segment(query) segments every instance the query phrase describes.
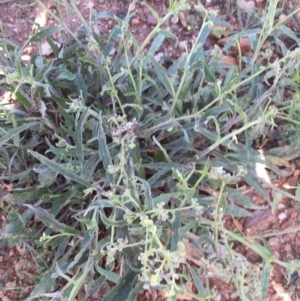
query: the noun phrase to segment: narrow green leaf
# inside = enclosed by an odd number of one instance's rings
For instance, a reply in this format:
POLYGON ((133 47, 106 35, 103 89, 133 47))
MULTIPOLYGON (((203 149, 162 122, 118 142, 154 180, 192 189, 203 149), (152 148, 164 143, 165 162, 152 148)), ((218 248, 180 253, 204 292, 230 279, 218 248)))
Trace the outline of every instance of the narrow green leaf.
POLYGON ((77 193, 79 189, 82 189, 81 185, 75 185, 77 184, 68 187, 71 188, 62 195, 58 195, 60 196, 53 198, 52 203, 52 207, 49 213, 55 216, 60 212, 61 208, 63 208, 69 200, 71 200, 77 193))
POLYGON ((175 217, 173 222, 172 223, 172 232, 173 234, 171 239, 171 243, 170 250, 171 252, 175 252, 177 249, 177 245, 179 241, 179 229, 181 226, 181 219, 180 214, 178 211, 174 213, 175 217))
POLYGON ((39 278, 41 279, 39 283, 36 285, 35 286, 31 293, 29 297, 24 300, 26 301, 30 301, 40 297, 42 294, 49 291, 53 285, 56 279, 51 277, 54 271, 54 269, 52 269, 44 274, 43 273, 43 277, 39 278))
MULTIPOLYGON (((9 215, 9 221, 5 226, 5 233, 8 235, 12 234, 19 235, 21 232, 22 234, 22 227, 24 227, 26 223, 23 220, 21 215, 15 212, 9 215)), ((28 211, 30 211, 29 209, 28 211)))
POLYGON ((15 92, 14 94, 17 99, 26 109, 30 109, 32 106, 29 100, 19 91, 15 92))
POLYGON ((74 80, 75 77, 74 74, 64 69, 62 70, 61 70, 59 74, 56 78, 57 79, 63 79, 70 80, 70 81, 74 80))
POLYGON ((82 234, 81 232, 71 227, 59 222, 55 219, 53 215, 49 214, 48 211, 42 208, 33 206, 28 204, 23 205, 25 206, 32 210, 36 215, 41 222, 54 231, 62 233, 70 234, 78 236, 81 236, 82 234))
POLYGON ((23 77, 22 67, 20 62, 17 58, 16 62, 18 73, 18 77, 21 78, 23 77))
POLYGON ((178 169, 185 167, 181 164, 177 163, 170 164, 172 163, 159 162, 159 163, 154 162, 156 163, 148 163, 141 165, 145 168, 152 169, 165 169, 169 171, 173 169, 171 168, 178 169))
POLYGON ((104 224, 108 227, 114 226, 117 227, 123 227, 128 224, 127 223, 125 220, 114 220, 107 218, 104 212, 103 211, 103 210, 98 211, 100 212, 101 219, 104 224))
POLYGON ((83 163, 84 161, 83 141, 83 135, 84 125, 90 113, 90 112, 89 108, 86 108, 84 112, 83 112, 79 121, 76 127, 75 132, 75 138, 74 136, 76 150, 77 156, 80 162, 83 163))
POLYGON ((133 287, 134 282, 137 276, 139 275, 140 271, 141 263, 136 260, 134 264, 130 267, 128 267, 127 271, 121 278, 118 283, 109 293, 104 296, 103 301, 126 301, 131 292, 133 287))
MULTIPOLYGON (((28 168, 28 169, 22 172, 9 175, 5 176, 6 175, 1 175, 1 179, 6 180, 14 181, 17 180, 22 180, 26 178, 27 178, 28 175, 32 172, 32 168, 28 168)), ((8 172, 7 174, 9 174, 8 172)))
POLYGON ((93 66, 98 68, 99 66, 99 65, 96 60, 92 58, 87 56, 83 56, 83 57, 78 58, 81 59, 79 60, 85 63, 87 63, 91 65, 93 65, 93 66))
POLYGON ((216 78, 215 74, 208 64, 206 62, 204 67, 205 75, 209 81, 215 83, 217 81, 216 78))
POLYGON ((104 208, 111 208, 109 207, 113 208, 115 206, 115 202, 107 199, 102 199, 101 198, 97 199, 97 200, 90 204, 89 208, 95 208, 93 207, 104 208))
POLYGON ((270 200, 269 196, 267 192, 257 180, 251 175, 247 174, 247 175, 243 177, 243 178, 249 186, 254 188, 265 200, 270 201, 270 200))
POLYGON ((263 258, 266 262, 270 262, 271 259, 273 255, 272 254, 267 248, 263 246, 256 242, 257 241, 251 240, 250 242, 245 238, 235 233, 230 231, 226 231, 227 235, 231 237, 233 239, 240 242, 241 243, 252 250, 257 254, 263 258))
POLYGON ((64 255, 62 254, 66 254, 66 250, 68 247, 70 243, 70 240, 74 237, 68 236, 64 236, 64 240, 60 243, 59 247, 58 247, 54 257, 52 260, 53 263, 56 263, 58 260, 60 258, 64 255))
POLYGON ((15 136, 19 134, 21 132, 34 126, 41 124, 41 122, 39 121, 34 121, 32 122, 26 123, 20 126, 15 128, 8 132, 0 138, 0 146, 1 146, 6 142, 11 139, 15 136))
POLYGON ((98 263, 99 262, 96 262, 95 267, 97 271, 100 275, 104 275, 106 278, 108 280, 114 283, 118 283, 119 282, 121 277, 117 274, 111 271, 106 270, 100 267, 98 263))
POLYGON ((300 201, 300 185, 298 185, 295 193, 295 195, 300 201))
POLYGON ((129 232, 128 228, 128 224, 127 224, 123 227, 118 227, 116 230, 116 240, 118 240, 120 238, 124 239, 124 237, 126 238, 127 236, 128 240, 128 244, 131 246, 125 247, 124 247, 122 251, 123 253, 127 258, 128 259, 127 264, 130 265, 134 263, 136 258, 140 255, 141 251, 140 248, 136 245, 136 239, 132 238, 132 236, 131 229, 129 232))
POLYGON ((164 68, 164 67, 158 64, 152 56, 150 59, 153 65, 157 75, 160 82, 165 88, 168 92, 174 99, 175 95, 175 92, 173 86, 173 85, 167 75, 167 71, 164 68))
POLYGON ((54 171, 61 174, 68 179, 74 180, 73 181, 83 185, 84 186, 89 187, 93 186, 91 184, 80 176, 70 170, 66 168, 62 165, 49 159, 42 155, 38 153, 31 150, 28 150, 28 152, 42 163, 54 171))
POLYGON ((161 18, 158 12, 151 6, 146 2, 142 4, 147 7, 152 14, 158 21, 162 19, 161 18))
POLYGON ((188 264, 187 264, 189 268, 195 285, 200 295, 203 299, 203 300, 209 295, 208 293, 202 284, 202 283, 199 277, 194 269, 188 264))
POLYGON ((228 195, 233 201, 242 206, 249 209, 265 209, 269 207, 270 206, 260 206, 255 204, 250 198, 243 194, 239 191, 235 189, 228 187, 225 188, 225 189, 228 195))
POLYGON ((80 73, 76 73, 78 74, 75 74, 74 82, 77 88, 78 93, 80 96, 82 92, 82 94, 83 100, 86 101, 87 99, 87 86, 82 75, 80 73))
POLYGON ((264 301, 265 300, 269 285, 270 281, 272 267, 270 263, 267 263, 265 262, 263 267, 261 279, 261 290, 260 301, 264 301))
POLYGON ((170 201, 170 198, 176 198, 176 197, 178 194, 178 192, 173 192, 175 193, 166 193, 160 194, 160 195, 156 197, 152 200, 154 208, 158 205, 156 204, 163 203, 165 204, 170 201))
MULTIPOLYGON (((81 249, 85 250, 86 251, 87 251, 86 259, 87 258, 89 253, 89 249, 90 249, 93 236, 93 230, 89 229, 85 232, 85 233, 81 243, 81 249)), ((87 226, 90 221, 91 220, 87 220, 87 226)))
POLYGON ((223 138, 210 131, 204 127, 199 127, 201 126, 197 127, 196 131, 199 132, 209 139, 216 142, 213 145, 221 144, 226 146, 231 149, 235 151, 239 150, 238 149, 237 145, 232 143, 233 142, 229 139, 225 140, 224 136, 223 138))
POLYGON ((151 194, 151 189, 149 183, 145 180, 138 177, 137 178, 138 180, 142 182, 144 189, 145 205, 146 208, 150 210, 154 209, 153 202, 151 194))
POLYGON ((59 25, 58 27, 48 28, 40 30, 39 32, 31 37, 29 42, 40 42, 44 39, 51 36, 55 33, 63 29, 59 25))
POLYGON ((268 155, 271 155, 279 157, 288 161, 293 160, 299 157, 300 147, 297 145, 284 145, 286 146, 277 147, 273 148, 268 151, 268 155))
POLYGON ((82 178, 87 181, 91 181, 91 179, 99 162, 100 162, 100 158, 99 151, 92 156, 86 162, 82 170, 81 175, 82 178))
POLYGON ((135 142, 135 146, 132 150, 131 153, 134 164, 134 167, 136 171, 138 176, 141 178, 145 179, 146 177, 145 173, 145 169, 142 167, 141 162, 142 164, 142 159, 141 154, 140 145, 138 141, 135 142))
POLYGON ((233 203, 227 202, 224 209, 224 214, 226 215, 230 215, 234 217, 245 217, 250 216, 250 213, 246 210, 238 206, 233 203))
POLYGON ((100 11, 102 12, 98 12, 97 15, 97 19, 104 19, 102 18, 109 19, 116 19, 116 17, 113 13, 106 11, 100 11))
POLYGON ((149 49, 147 52, 148 55, 153 56, 155 53, 161 46, 163 42, 167 35, 165 31, 160 31, 155 37, 153 40, 149 49))
POLYGON ((105 276, 101 275, 101 276, 95 279, 91 284, 91 286, 88 285, 86 289, 87 289, 87 295, 89 296, 93 294, 97 291, 99 290, 99 288, 103 286, 105 280, 106 280, 105 276))
POLYGON ((50 192, 49 191, 49 190, 45 188, 41 188, 30 192, 26 192, 17 194, 13 194, 12 197, 12 201, 20 203, 32 200, 34 200, 50 192))
MULTIPOLYGON (((245 137, 246 141, 245 148, 247 153, 247 157, 249 158, 252 152, 252 141, 250 135, 249 129, 246 129, 245 132, 245 137)), ((256 85, 255 86, 256 88, 256 85)))
POLYGON ((79 291, 82 287, 87 278, 87 276, 93 268, 93 264, 90 264, 90 266, 86 266, 83 270, 82 274, 81 275, 78 279, 76 279, 73 287, 71 291, 68 295, 68 301, 73 301, 78 293, 79 291))
MULTIPOLYGON (((59 277, 61 273, 62 274, 66 273, 69 265, 69 261, 65 261, 64 263, 63 261, 61 265, 56 262, 57 263, 53 263, 54 273, 53 271, 52 277, 55 279, 59 277)), ((65 255, 64 256, 65 258, 65 255)))
POLYGON ((298 45, 299 47, 300 43, 299 38, 297 36, 290 28, 283 24, 282 24, 275 29, 279 31, 283 34, 286 35, 290 38, 294 40, 298 45))
MULTIPOLYGON (((99 151, 100 157, 103 161, 103 164, 106 171, 111 164, 112 166, 112 159, 110 155, 106 140, 106 138, 102 123, 102 117, 100 114, 99 119, 98 133, 99 151)), ((109 178, 111 182, 113 182, 112 175, 108 174, 108 178, 109 178)))
MULTIPOLYGON (((69 265, 68 264, 67 270, 71 270, 72 268, 87 262, 89 258, 89 249, 84 249, 81 245, 81 249, 80 250, 73 259, 69 265)), ((86 236, 86 233, 85 234, 86 236)))
POLYGON ((135 301, 138 299, 136 298, 139 292, 143 291, 143 288, 144 284, 145 283, 141 282, 139 283, 138 283, 134 289, 132 289, 127 300, 128 301, 135 301))
POLYGON ((71 100, 61 97, 57 91, 55 90, 53 89, 55 88, 50 88, 50 94, 52 99, 61 107, 65 108, 67 107, 67 103, 71 100))
POLYGON ((58 57, 60 48, 60 46, 59 48, 60 44, 57 45, 53 40, 51 37, 47 37, 47 41, 51 47, 54 54, 56 58, 58 57))

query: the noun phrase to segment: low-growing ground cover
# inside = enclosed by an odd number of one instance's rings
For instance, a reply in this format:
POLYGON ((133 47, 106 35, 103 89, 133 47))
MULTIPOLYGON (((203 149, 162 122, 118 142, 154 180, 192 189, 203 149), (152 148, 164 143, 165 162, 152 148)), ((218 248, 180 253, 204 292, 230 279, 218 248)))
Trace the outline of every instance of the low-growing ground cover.
POLYGON ((268 2, 260 14, 248 3, 229 3, 236 19, 226 18, 198 2, 169 1, 164 14, 159 14, 148 3, 137 1, 131 3, 127 12, 120 18, 110 12, 97 11, 87 4, 89 15, 82 17, 76 3, 60 1, 47 11, 59 25, 49 28, 38 27, 22 48, 6 38, 1 39, 1 89, 6 98, 1 105, 1 191, 2 221, 1 244, 5 250, 17 246, 15 250, 25 256, 15 271, 26 270, 23 283, 31 282, 30 290, 10 280, 5 289, 18 291, 19 300, 85 300, 146 300, 279 300, 283 298, 297 298, 299 208, 298 169, 299 139, 299 37, 286 25, 300 10, 294 10, 286 15, 286 7, 276 1, 268 2), (132 30, 138 7, 152 15, 152 27, 144 38, 137 40, 132 30), (83 24, 75 31, 67 21, 71 13, 83 24), (25 60, 23 55, 29 45, 34 49, 25 60), (192 38, 184 42, 184 32, 192 32, 192 38), (104 23, 111 24, 102 33, 98 26, 104 23))

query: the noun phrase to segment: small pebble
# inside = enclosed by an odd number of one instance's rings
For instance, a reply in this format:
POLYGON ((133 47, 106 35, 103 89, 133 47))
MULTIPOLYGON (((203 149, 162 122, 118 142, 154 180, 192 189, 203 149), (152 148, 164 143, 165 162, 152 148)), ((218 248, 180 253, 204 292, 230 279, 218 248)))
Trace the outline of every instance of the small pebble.
POLYGON ((158 21, 152 14, 151 14, 147 16, 147 23, 151 25, 157 25, 158 21))
POLYGON ((181 33, 185 36, 191 35, 193 33, 190 31, 184 31, 181 33))
POLYGON ((255 2, 253 1, 237 0, 237 2, 236 2, 238 7, 242 10, 246 12, 250 11, 255 9, 255 2))
POLYGON ((277 237, 274 237, 270 238, 268 242, 269 242, 270 246, 274 246, 273 247, 277 245, 278 245, 279 241, 279 238, 277 237))
POLYGON ((147 290, 145 293, 145 297, 147 300, 151 300, 151 296, 149 292, 147 290))
POLYGON ((281 212, 278 216, 279 220, 282 220, 286 218, 287 216, 285 212, 281 212))
MULTIPOLYGON (((286 235, 286 240, 291 240, 291 241, 295 240, 295 238, 297 234, 298 233, 289 233, 287 234, 286 235)), ((283 227, 282 228, 283 230, 283 227)))
POLYGON ((286 19, 287 15, 283 14, 282 13, 279 17, 279 19, 280 21, 286 19))
POLYGON ((5 285, 6 288, 11 288, 11 289, 16 287, 17 284, 16 281, 10 281, 12 282, 7 282, 5 285))
POLYGON ((297 217, 298 213, 296 211, 292 211, 294 212, 291 212, 290 217, 291 220, 295 220, 297 217))
POLYGON ((147 15, 150 13, 149 9, 145 6, 144 5, 143 10, 144 14, 147 15))
POLYGON ((114 25, 114 21, 113 20, 109 20, 107 24, 109 29, 111 29, 114 25))
POLYGON ((136 9, 136 5, 132 3, 129 7, 129 11, 132 12, 134 12, 136 9))
POLYGON ((274 255, 276 259, 280 259, 281 257, 279 253, 280 252, 274 251, 273 254, 274 255))
POLYGON ((140 22, 138 18, 132 18, 131 20, 131 24, 134 26, 139 25, 140 22))
POLYGON ((187 27, 187 24, 184 13, 183 12, 179 12, 178 16, 180 21, 182 25, 182 26, 187 27))
POLYGON ((293 176, 295 176, 295 177, 299 176, 300 172, 300 169, 299 171, 298 169, 294 171, 293 176))
MULTIPOLYGON (((282 224, 281 229, 283 230, 288 228, 292 226, 292 224, 290 220, 288 220, 282 224)), ((289 233, 292 234, 294 233, 289 233)))
POLYGON ((160 52, 158 53, 154 56, 154 58, 158 63, 164 55, 164 53, 160 52))
POLYGON ((174 16, 171 17, 170 22, 175 25, 176 24, 178 23, 178 17, 174 15, 174 16))
POLYGON ((25 254, 26 250, 26 248, 24 247, 22 248, 18 245, 16 245, 16 249, 18 253, 22 256, 25 254))

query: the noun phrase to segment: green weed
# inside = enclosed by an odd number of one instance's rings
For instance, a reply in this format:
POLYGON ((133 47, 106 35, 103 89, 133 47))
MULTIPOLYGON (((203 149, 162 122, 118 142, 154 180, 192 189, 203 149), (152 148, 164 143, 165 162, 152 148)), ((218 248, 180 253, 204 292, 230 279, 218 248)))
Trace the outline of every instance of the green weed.
MULTIPOLYGON (((175 1, 170 1, 170 12, 162 18, 148 6, 159 22, 141 46, 129 30, 130 13, 122 20, 108 12, 97 12, 91 9, 89 20, 84 20, 76 8, 75 2, 71 1, 71 12, 81 19, 83 26, 75 33, 63 19, 54 16, 61 26, 45 29, 41 29, 27 41, 40 46, 46 39, 53 51, 52 57, 45 57, 40 53, 34 54, 26 65, 21 59, 23 48, 19 49, 5 40, 0 40, 0 86, 2 90, 13 92, 18 103, 15 109, 1 103, 0 120, 1 132, 0 136, 2 181, 13 185, 11 193, 3 195, 2 207, 9 218, 1 234, 1 245, 24 244, 36 259, 41 278, 26 301, 41 298, 45 300, 73 300, 80 290, 84 290, 86 297, 90 296, 100 287, 110 284, 111 290, 102 300, 135 300, 138 293, 150 287, 160 289, 168 300, 176 300, 176 296, 186 293, 199 300, 216 300, 208 280, 213 277, 234 285, 236 290, 232 297, 239 296, 241 300, 264 300, 274 262, 285 267, 290 275, 299 263, 295 261, 285 263, 275 259, 266 241, 262 245, 256 242, 257 237, 247 237, 225 229, 221 220, 226 214, 235 218, 249 216, 249 210, 267 208, 257 205, 240 191, 241 183, 252 186, 260 196, 273 205, 265 187, 280 190, 271 183, 264 183, 255 172, 255 163, 263 163, 280 177, 283 171, 272 162, 265 161, 251 143, 282 122, 298 137, 299 75, 297 70, 300 54, 299 49, 287 50, 281 41, 283 57, 266 65, 258 57, 267 38, 280 41, 279 29, 290 33, 283 25, 275 26, 274 19, 277 2, 270 2, 263 28, 248 28, 241 34, 249 37, 254 53, 252 57, 241 54, 239 66, 226 64, 220 60, 221 53, 240 41, 235 36, 221 49, 217 47, 208 53, 204 51, 203 46, 213 27, 224 22, 201 6, 203 22, 192 48, 183 52, 180 58, 157 62, 154 56, 166 39, 176 39, 169 29, 161 29, 162 24, 183 8, 175 1), (233 249, 233 241, 244 244, 262 257, 263 265, 262 271, 233 249), (92 25, 100 19, 112 19, 117 23, 108 35, 96 35, 92 25), (66 39, 60 50, 52 37, 57 31, 66 39), (287 101, 281 100, 286 87, 292 91, 293 97, 287 101), (187 284, 193 280, 198 293, 187 291, 187 284), (150 42, 148 51, 143 53, 150 42)), ((67 7, 65 1, 57 2, 57 11, 67 7)), ((285 152, 291 155, 299 150, 291 147, 285 152)), ((296 196, 283 192, 288 197, 298 200, 296 196)), ((284 139, 294 140, 293 135, 284 139)), ((281 156, 278 149, 274 155, 281 156)))

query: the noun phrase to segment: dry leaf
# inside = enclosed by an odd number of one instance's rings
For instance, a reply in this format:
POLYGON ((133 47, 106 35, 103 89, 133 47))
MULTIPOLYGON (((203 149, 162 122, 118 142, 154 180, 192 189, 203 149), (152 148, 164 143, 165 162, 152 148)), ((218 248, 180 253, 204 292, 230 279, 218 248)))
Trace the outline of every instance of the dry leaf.
POLYGON ((271 209, 267 209, 265 210, 255 211, 252 216, 250 216, 245 219, 244 225, 244 229, 250 228, 258 224, 267 218, 272 214, 271 209))
MULTIPOLYGON (((248 37, 242 37, 239 42, 239 48, 240 48, 242 53, 244 53, 250 50, 250 41, 248 37)), ((218 40, 218 45, 223 46, 225 45, 230 37, 226 37, 218 40)), ((238 53, 238 47, 236 46, 232 46, 230 49, 231 52, 234 53, 238 53)))
POLYGON ((236 58, 231 56, 224 56, 218 61, 220 62, 233 65, 237 66, 238 64, 236 58))

